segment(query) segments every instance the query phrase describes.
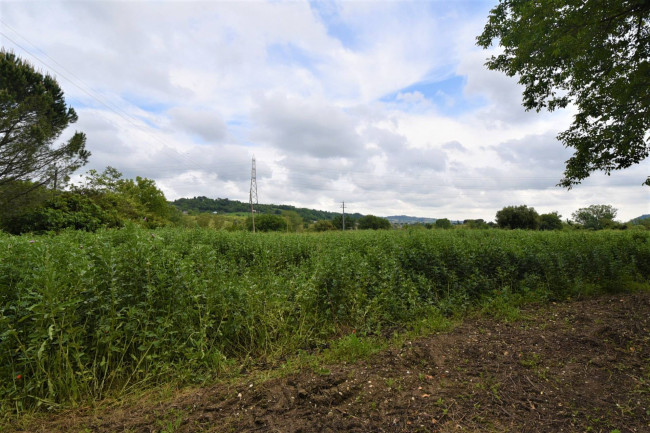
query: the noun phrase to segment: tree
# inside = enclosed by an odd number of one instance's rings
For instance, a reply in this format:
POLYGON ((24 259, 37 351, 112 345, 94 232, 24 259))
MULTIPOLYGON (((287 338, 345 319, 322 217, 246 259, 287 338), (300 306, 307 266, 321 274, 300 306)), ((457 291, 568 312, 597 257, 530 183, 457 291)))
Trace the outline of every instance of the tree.
POLYGON ((539 216, 539 229, 544 231, 545 230, 561 230, 563 226, 562 224, 561 217, 556 211, 551 213, 543 214, 539 216))
POLYGON ((302 217, 295 211, 287 210, 283 210, 281 213, 285 219, 287 223, 287 227, 288 231, 295 232, 302 232, 304 228, 304 222, 302 217))
POLYGON ((320 221, 316 221, 313 225, 313 230, 317 232, 336 230, 336 228, 332 222, 328 220, 318 220, 320 221))
MULTIPOLYGON (((255 227, 256 231, 264 232, 271 231, 287 231, 287 221, 283 217, 279 215, 269 214, 259 214, 255 216, 255 227)), ((252 231, 252 218, 249 216, 247 219, 247 227, 249 231, 252 231)))
POLYGON ((48 199, 51 199, 53 195, 52 191, 43 186, 35 186, 33 182, 25 181, 17 181, 0 186, 0 229, 16 234, 16 223, 21 215, 31 212, 43 207, 48 199), (2 198, 12 198, 10 203, 2 198))
POLYGON ((211 226, 212 218, 212 214, 206 213, 202 213, 196 216, 196 223, 198 226, 203 228, 207 228, 211 226))
MULTIPOLYGON (((86 163, 90 154, 85 148, 86 136, 78 131, 65 143, 58 146, 53 145, 63 131, 71 124, 77 122, 77 116, 73 108, 66 106, 63 93, 54 77, 39 73, 28 63, 20 59, 13 53, 0 50, 0 187, 19 181, 31 181, 35 188, 53 182, 63 182, 68 180, 70 173, 86 163)), ((6 203, 15 197, 3 197, 6 203)), ((31 191, 23 191, 24 195, 31 191)))
POLYGON ((115 227, 121 225, 121 221, 117 220, 111 214, 100 207, 89 197, 74 192, 64 191, 45 201, 42 206, 27 211, 3 221, 3 228, 14 235, 27 232, 41 233, 49 231, 58 231, 68 228, 72 228, 76 230, 94 231, 102 227, 115 227))
POLYGON ((85 175, 85 181, 82 186, 73 188, 78 193, 89 196, 101 207, 114 213, 117 218, 128 220, 142 221, 150 228, 166 225, 172 214, 172 207, 167 201, 163 193, 156 185, 154 180, 137 176, 136 179, 123 179, 121 171, 109 166, 101 173, 93 169, 88 171, 85 175))
POLYGON ((382 229, 392 229, 391 223, 387 219, 379 217, 372 215, 366 215, 358 219, 358 229, 371 229, 375 230, 382 229))
POLYGON ((573 219, 584 227, 589 229, 598 230, 614 225, 613 221, 618 211, 610 205, 592 205, 586 208, 580 208, 571 215, 573 219))
MULTIPOLYGON (((498 5, 492 9, 482 34, 477 37, 477 45, 487 49, 496 38, 503 49, 501 54, 491 57, 486 64, 489 69, 501 71, 512 77, 518 75, 520 84, 524 85, 523 104, 526 109, 553 111, 573 103, 578 111, 570 128, 557 136, 566 147, 574 148, 574 154, 566 163, 564 177, 558 185, 570 188, 596 171, 612 172, 639 163, 650 154, 650 0, 621 0, 613 1, 591 0, 558 0, 552 1, 500 0, 498 5)), ((644 183, 650 185, 650 176, 644 183)))
POLYGON ((452 225, 449 219, 445 218, 441 218, 443 219, 437 219, 435 222, 435 227, 438 229, 451 229, 452 225))
MULTIPOLYGON (((345 229, 350 230, 354 229, 356 225, 358 220, 350 215, 346 214, 345 219, 345 229)), ((342 230, 343 226, 342 215, 338 214, 331 219, 332 223, 337 230, 342 230)))
POLYGON ((518 206, 513 206, 505 207, 496 213, 496 220, 497 224, 500 228, 511 229, 527 229, 536 230, 539 226, 539 216, 535 209, 531 207, 530 208, 525 205, 518 206))
POLYGON ((463 225, 467 228, 472 229, 486 229, 490 227, 483 219, 468 219, 463 221, 463 225))
POLYGON ((170 206, 161 190, 157 188, 155 181, 151 179, 136 176, 136 180, 130 179, 124 179, 119 182, 118 191, 119 192, 131 198, 144 207, 149 215, 164 220, 168 218, 171 211, 170 206))

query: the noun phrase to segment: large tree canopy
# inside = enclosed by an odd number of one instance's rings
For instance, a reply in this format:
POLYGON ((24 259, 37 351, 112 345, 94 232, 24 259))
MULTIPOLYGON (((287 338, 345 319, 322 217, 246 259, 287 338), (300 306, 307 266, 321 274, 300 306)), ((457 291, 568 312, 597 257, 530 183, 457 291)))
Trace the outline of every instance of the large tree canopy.
MULTIPOLYGON (((570 102, 576 105, 578 111, 570 128, 559 134, 558 139, 576 151, 566 163, 566 169, 560 185, 569 188, 587 177, 594 171, 601 170, 608 174, 613 170, 623 169, 640 162, 650 154, 650 0, 501 0, 492 10, 483 32, 477 39, 478 45, 488 49, 496 39, 503 49, 502 53, 491 57, 486 64, 489 69, 502 71, 511 76, 518 75, 520 84, 524 84, 523 104, 526 109, 549 110, 566 107, 570 102)), ((650 186, 650 176, 644 182, 650 186)))
POLYGON ((505 207, 496 213, 496 223, 500 228, 511 229, 522 229, 537 230, 539 227, 539 216, 535 209, 524 205, 512 206, 505 207))
POLYGON ((582 225, 586 228, 597 230, 604 228, 611 225, 617 213, 617 209, 612 207, 611 205, 592 205, 586 208, 580 208, 572 214, 573 219, 578 223, 582 225))
POLYGON ((66 142, 55 146, 55 142, 68 125, 76 122, 77 116, 73 108, 66 106, 62 90, 54 78, 36 71, 33 66, 19 58, 13 53, 0 50, 0 190, 4 190, 7 185, 17 181, 32 181, 36 186, 45 184, 56 178, 66 180, 70 173, 86 163, 90 154, 85 148, 85 135, 78 131, 66 142))

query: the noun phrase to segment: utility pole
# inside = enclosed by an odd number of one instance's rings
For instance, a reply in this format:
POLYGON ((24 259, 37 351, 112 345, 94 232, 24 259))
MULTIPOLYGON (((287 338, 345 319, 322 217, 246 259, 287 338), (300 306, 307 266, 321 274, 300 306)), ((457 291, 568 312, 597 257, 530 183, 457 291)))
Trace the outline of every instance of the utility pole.
POLYGON ((258 200, 256 178, 256 163, 254 155, 252 158, 251 180, 250 189, 249 200, 251 208, 252 225, 253 229, 253 233, 255 233, 255 221, 254 217, 255 215, 255 211, 254 206, 258 204, 258 200))
POLYGON ((342 202, 342 230, 345 231, 345 204, 346 203, 342 202))

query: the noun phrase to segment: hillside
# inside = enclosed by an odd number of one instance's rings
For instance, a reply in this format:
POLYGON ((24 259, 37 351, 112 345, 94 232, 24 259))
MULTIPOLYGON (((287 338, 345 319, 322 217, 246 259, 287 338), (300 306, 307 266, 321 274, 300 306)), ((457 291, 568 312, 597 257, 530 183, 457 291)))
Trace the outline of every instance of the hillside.
MULTIPOLYGON (((189 198, 180 198, 170 203, 181 210, 192 214, 197 213, 212 213, 216 212, 221 214, 242 213, 250 212, 250 207, 249 203, 223 198, 212 199, 204 196, 189 198)), ((258 213, 267 214, 280 214, 284 211, 293 211, 297 213, 306 221, 331 220, 340 215, 340 213, 306 208, 298 208, 291 205, 263 204, 259 204, 255 207, 258 213)), ((430 223, 435 223, 436 218, 430 218, 400 215, 384 217, 392 223, 401 224, 430 223)), ((345 215, 357 219, 363 216, 363 214, 357 213, 345 215)))
POLYGON ((404 224, 427 223, 434 223, 438 219, 432 218, 416 217, 412 216, 400 215, 396 215, 394 216, 389 216, 384 218, 388 219, 392 223, 404 224))
MULTIPOLYGON (((250 207, 249 203, 223 198, 212 199, 204 196, 189 198, 180 198, 170 203, 182 211, 193 213, 215 212, 220 213, 231 213, 250 212, 250 207)), ((291 205, 259 204, 255 207, 258 213, 267 214, 280 214, 284 211, 294 211, 306 221, 331 220, 341 213, 304 208, 297 208, 291 205)), ((357 218, 364 216, 359 213, 348 214, 350 217, 357 218)))

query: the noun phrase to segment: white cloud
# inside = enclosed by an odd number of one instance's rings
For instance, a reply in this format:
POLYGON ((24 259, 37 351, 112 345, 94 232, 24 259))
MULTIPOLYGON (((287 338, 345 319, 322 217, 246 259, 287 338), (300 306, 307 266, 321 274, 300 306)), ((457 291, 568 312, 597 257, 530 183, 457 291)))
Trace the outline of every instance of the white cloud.
POLYGON ((154 178, 170 199, 198 195, 247 200, 251 157, 256 155, 259 200, 333 210, 345 199, 352 212, 491 219, 502 206, 525 203, 543 211, 559 210, 563 215, 593 203, 610 203, 618 207, 621 220, 650 212, 647 189, 640 186, 648 171, 648 163, 608 177, 596 175, 569 192, 556 187, 570 153, 553 138, 571 123, 572 110, 549 113, 526 112, 521 105, 521 89, 515 79, 484 68, 489 52, 478 49, 474 43, 494 2, 280 2, 162 1, 42 2, 0 2, 3 32, 19 45, 2 36, 2 45, 56 76, 80 118, 74 128, 86 132, 92 156, 88 169, 113 165, 127 175, 154 178), (453 77, 462 88, 441 87, 431 94, 408 87, 420 83, 442 83, 453 77), (393 94, 391 103, 382 99, 393 94))
POLYGON ((354 120, 338 107, 327 104, 320 101, 306 101, 300 98, 292 98, 277 94, 267 97, 261 96, 258 109, 254 111, 253 117, 258 125, 257 130, 253 134, 253 138, 267 143, 290 154, 308 155, 323 158, 357 156, 362 149, 362 144, 358 135, 355 130, 354 120))
POLYGON ((170 109, 168 112, 172 120, 173 125, 191 134, 199 136, 206 142, 210 142, 214 143, 222 141, 226 136, 227 132, 227 128, 224 122, 218 113, 207 111, 203 111, 181 108, 170 109))

